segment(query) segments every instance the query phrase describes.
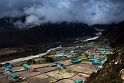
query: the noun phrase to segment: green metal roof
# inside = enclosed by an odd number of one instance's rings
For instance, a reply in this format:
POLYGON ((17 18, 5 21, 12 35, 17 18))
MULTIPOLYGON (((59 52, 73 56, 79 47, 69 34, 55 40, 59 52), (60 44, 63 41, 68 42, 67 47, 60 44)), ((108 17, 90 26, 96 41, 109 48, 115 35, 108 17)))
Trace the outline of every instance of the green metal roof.
POLYGON ((31 67, 31 66, 27 64, 23 64, 23 67, 27 69, 30 69, 31 67))
POLYGON ((74 52, 78 53, 82 53, 82 50, 74 50, 74 52))
POLYGON ((82 61, 75 58, 71 58, 71 63, 74 63, 72 64, 76 63, 80 63, 82 61))
POLYGON ((71 52, 69 52, 68 55, 73 56, 73 53, 71 52))
POLYGON ((10 76, 11 77, 15 79, 17 79, 19 76, 17 74, 13 73, 11 73, 10 76))
POLYGON ((74 83, 83 83, 84 81, 83 80, 79 81, 81 80, 74 80, 74 83))

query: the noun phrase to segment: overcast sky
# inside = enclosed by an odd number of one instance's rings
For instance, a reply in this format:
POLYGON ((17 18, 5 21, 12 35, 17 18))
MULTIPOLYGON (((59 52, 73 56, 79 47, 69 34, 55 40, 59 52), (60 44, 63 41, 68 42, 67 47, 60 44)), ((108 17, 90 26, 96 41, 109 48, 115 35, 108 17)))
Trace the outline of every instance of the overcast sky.
MULTIPOLYGON (((95 24, 105 24, 113 22, 117 22, 116 23, 124 20, 124 0, 0 0, 0 18, 4 17, 5 16, 17 17, 21 16, 26 15, 26 21, 24 24, 28 25, 29 24, 36 24, 38 25, 45 22, 53 22, 51 23, 58 22, 66 21, 71 22, 82 22, 86 23, 90 25, 95 24)), ((14 24, 22 24, 21 21, 19 21, 14 24)))

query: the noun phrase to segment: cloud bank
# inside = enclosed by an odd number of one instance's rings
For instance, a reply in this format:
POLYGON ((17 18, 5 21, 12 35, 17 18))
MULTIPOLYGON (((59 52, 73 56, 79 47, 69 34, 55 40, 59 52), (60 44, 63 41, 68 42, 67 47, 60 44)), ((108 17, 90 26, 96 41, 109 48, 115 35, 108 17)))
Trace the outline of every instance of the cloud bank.
POLYGON ((53 23, 66 21, 69 22, 81 22, 86 23, 90 25, 95 24, 105 24, 109 23, 114 22, 116 23, 124 20, 124 0, 0 0, 0 18, 7 16, 11 17, 15 17, 26 16, 26 20, 25 23, 20 22, 22 21, 18 21, 14 24, 17 25, 39 25, 43 23, 49 22, 53 23))

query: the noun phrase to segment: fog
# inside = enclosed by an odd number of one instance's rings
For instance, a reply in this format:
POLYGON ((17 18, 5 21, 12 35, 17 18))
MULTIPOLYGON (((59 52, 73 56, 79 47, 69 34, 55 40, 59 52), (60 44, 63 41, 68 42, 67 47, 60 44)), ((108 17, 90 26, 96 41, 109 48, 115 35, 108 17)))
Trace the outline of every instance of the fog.
POLYGON ((26 21, 23 23, 19 20, 13 24, 18 25, 39 25, 43 23, 49 22, 53 23, 66 21, 69 22, 81 22, 86 23, 90 25, 97 24, 107 24, 113 22, 117 23, 124 20, 124 0, 0 0, 0 18, 5 17, 17 17, 26 16, 26 21))

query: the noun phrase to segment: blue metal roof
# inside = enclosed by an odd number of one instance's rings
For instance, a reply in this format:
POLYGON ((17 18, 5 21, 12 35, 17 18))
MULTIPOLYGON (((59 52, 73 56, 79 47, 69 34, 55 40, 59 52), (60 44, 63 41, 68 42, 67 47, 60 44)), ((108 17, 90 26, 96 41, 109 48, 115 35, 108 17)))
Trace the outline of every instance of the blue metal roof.
POLYGON ((10 71, 11 69, 7 67, 6 66, 5 71, 10 71))
POLYGON ((57 58, 61 58, 65 55, 61 54, 56 55, 59 57, 57 58))
POLYGON ((11 70, 12 66, 13 65, 8 65, 10 66, 6 66, 6 68, 10 68, 11 70))

